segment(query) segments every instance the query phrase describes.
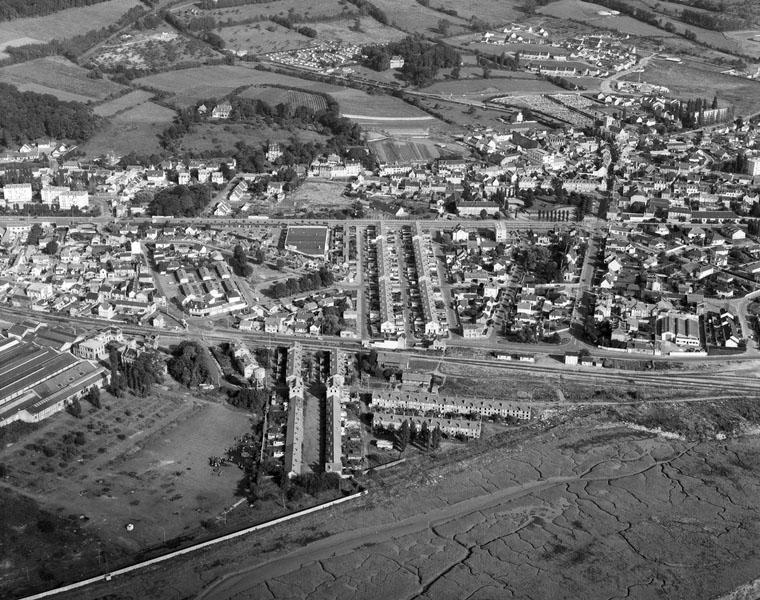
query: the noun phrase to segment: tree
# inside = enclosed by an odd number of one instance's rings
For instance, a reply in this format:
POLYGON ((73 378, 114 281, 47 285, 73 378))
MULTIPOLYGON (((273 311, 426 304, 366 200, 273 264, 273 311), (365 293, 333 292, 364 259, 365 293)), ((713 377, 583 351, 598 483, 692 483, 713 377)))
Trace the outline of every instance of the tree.
POLYGON ((82 414, 82 408, 80 403, 78 399, 74 398, 68 406, 67 409, 73 416, 77 418, 81 418, 82 414))
POLYGON ((248 258, 243 248, 239 243, 233 249, 233 253, 229 260, 229 262, 235 274, 242 277, 247 277, 254 271, 248 262, 248 258))
POLYGON ((431 445, 433 449, 439 448, 441 442, 442 436, 442 432, 438 423, 436 425, 432 432, 431 437, 431 445))
POLYGON ((416 440, 419 433, 416 424, 413 420, 410 424, 410 439, 413 443, 416 440))
POLYGON ((426 450, 429 450, 431 446, 431 432, 428 425, 427 421, 423 421, 420 432, 420 439, 421 443, 425 446, 426 450))
POLYGON ((49 255, 53 255, 57 254, 59 247, 57 241, 51 240, 46 244, 44 249, 44 253, 49 255))
POLYGON ((398 435, 398 443, 400 451, 404 452, 410 440, 411 434, 409 421, 405 419, 401 425, 398 435))
POLYGON ((451 25, 451 22, 446 19, 441 18, 438 22, 438 28, 437 26, 439 32, 443 37, 447 37, 449 33, 451 25))
POLYGON ((89 390, 86 397, 87 401, 95 408, 101 408, 100 389, 96 386, 93 385, 89 390))

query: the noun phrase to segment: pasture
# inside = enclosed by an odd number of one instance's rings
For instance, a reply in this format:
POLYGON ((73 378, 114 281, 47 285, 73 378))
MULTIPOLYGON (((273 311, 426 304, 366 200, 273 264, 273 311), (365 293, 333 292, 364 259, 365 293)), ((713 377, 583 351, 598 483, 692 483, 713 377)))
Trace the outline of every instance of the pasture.
POLYGON ((259 70, 244 66, 216 65, 218 66, 206 66, 161 73, 134 80, 138 86, 154 89, 172 94, 171 103, 180 107, 189 106, 200 100, 223 97, 237 88, 254 85, 283 85, 329 93, 342 90, 339 87, 259 70))
POLYGON ((257 23, 244 24, 225 27, 217 32, 225 42, 225 47, 236 52, 256 55, 265 53, 287 51, 303 48, 315 44, 314 40, 272 22, 261 22, 257 23))
MULTIPOLYGON (((431 6, 457 11, 459 17, 468 19, 474 16, 494 27, 515 21, 522 21, 526 15, 516 7, 524 3, 517 0, 475 0, 464 5, 456 0, 431 0, 431 6)), ((442 18, 450 19, 449 15, 441 14, 442 18)))
POLYGON ((493 95, 514 93, 518 94, 525 93, 554 93, 561 89, 547 81, 532 77, 525 73, 515 73, 503 71, 493 71, 491 77, 487 79, 480 78, 439 81, 424 89, 425 92, 439 94, 445 97, 460 98, 471 100, 483 100, 493 95))
POLYGON ((88 102, 102 100, 125 89, 122 85, 110 81, 106 79, 92 79, 87 77, 88 71, 63 57, 57 56, 51 56, 0 68, 0 82, 12 84, 20 90, 54 95, 61 100, 68 101, 88 102))
POLYGON ((135 90, 128 93, 98 105, 94 109, 95 114, 104 117, 109 117, 137 106, 146 102, 153 97, 152 93, 142 90, 135 90))
POLYGON ((318 33, 318 40, 337 40, 347 43, 351 43, 359 45, 366 44, 382 44, 400 40, 406 35, 397 29, 383 25, 370 17, 366 17, 342 19, 334 21, 303 23, 302 25, 315 29, 318 33))
POLYGON ((740 52, 747 55, 755 57, 756 59, 760 58, 760 30, 755 29, 752 30, 725 32, 725 36, 735 41, 738 46, 740 52))
MULTIPOLYGON (((715 68, 708 67, 701 63, 685 60, 682 64, 661 60, 652 60, 641 75, 641 81, 669 87, 672 96, 685 99, 703 96, 709 100, 716 94, 720 104, 733 104, 737 116, 752 114, 760 112, 760 82, 722 74, 715 68)), ((630 80, 638 78, 638 74, 624 77, 630 80)))
POLYGON ((377 158, 379 162, 392 164, 397 163, 406 163, 412 161, 418 161, 426 163, 439 157, 440 153, 433 143, 427 140, 407 141, 387 139, 385 140, 380 140, 369 143, 370 149, 377 158))
POLYGON ((190 132, 183 137, 181 143, 181 150, 189 152, 212 152, 221 154, 230 152, 234 152, 236 144, 241 142, 253 146, 264 146, 268 141, 288 145, 292 138, 296 138, 302 142, 325 142, 326 137, 310 130, 293 127, 284 128, 266 124, 263 119, 253 124, 245 123, 201 123, 193 126, 190 132))
MULTIPOLYGON (((675 35, 622 14, 617 16, 600 16, 598 12, 607 9, 600 5, 580 0, 558 0, 540 8, 537 13, 565 21, 574 21, 588 26, 614 30, 634 36, 666 38, 671 38, 675 35)), ((553 23, 548 23, 547 28, 552 31, 553 23)))
POLYGON ((173 14, 184 20, 188 21, 197 16, 212 17, 218 25, 223 27, 239 25, 243 23, 269 19, 276 16, 292 15, 296 20, 313 23, 317 21, 336 17, 342 15, 349 16, 357 13, 357 8, 345 0, 320 0, 319 2, 305 3, 301 0, 277 0, 273 1, 200 11, 196 15, 191 11, 196 8, 192 4, 184 3, 180 8, 173 10, 173 14))
POLYGON ((80 148, 89 157, 96 157, 111 152, 121 156, 132 152, 143 155, 158 153, 161 149, 158 136, 172 121, 176 114, 173 110, 164 107, 151 102, 146 102, 113 115, 106 126, 99 131, 80 148))
POLYGON ((327 109, 327 103, 323 97, 319 95, 295 90, 263 86, 265 87, 252 87, 241 94, 241 97, 248 98, 258 99, 272 106, 275 106, 282 103, 295 108, 301 106, 309 109, 313 112, 318 112, 327 109))
POLYGON ((85 7, 71 8, 41 17, 23 18, 0 23, 0 48, 47 42, 56 39, 67 39, 90 30, 100 29, 114 23, 131 8, 143 5, 139 0, 108 0, 85 7))
POLYGON ((449 21, 450 25, 447 35, 457 35, 469 30, 465 19, 447 15, 409 0, 373 0, 372 4, 382 11, 387 15, 390 25, 408 33, 416 33, 440 35, 441 33, 438 28, 439 22, 443 19, 449 21))

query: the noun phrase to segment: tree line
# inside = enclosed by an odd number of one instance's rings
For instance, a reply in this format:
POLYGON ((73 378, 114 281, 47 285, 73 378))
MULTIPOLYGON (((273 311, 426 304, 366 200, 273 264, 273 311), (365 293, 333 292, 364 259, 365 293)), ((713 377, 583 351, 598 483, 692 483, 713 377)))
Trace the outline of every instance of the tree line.
POLYGON ((290 278, 285 281, 279 281, 275 283, 267 290, 267 294, 271 297, 276 299, 322 288, 332 285, 334 281, 334 277, 331 271, 324 265, 319 270, 305 274, 298 278, 290 278))
POLYGON ((213 370, 212 359, 206 349, 197 342, 193 341, 184 341, 172 348, 172 355, 167 364, 167 368, 170 375, 181 384, 187 387, 195 387, 213 381, 213 370))
POLYGON ((26 17, 40 16, 44 16, 70 8, 79 7, 84 7, 103 2, 105 0, 4 0, 0 5, 0 20, 9 20, 26 17))
POLYGON ((28 91, 23 93, 10 84, 0 83, 0 128, 2 144, 6 147, 29 140, 48 137, 49 138, 82 141, 92 136, 101 122, 86 105, 76 102, 59 101, 55 96, 28 91))

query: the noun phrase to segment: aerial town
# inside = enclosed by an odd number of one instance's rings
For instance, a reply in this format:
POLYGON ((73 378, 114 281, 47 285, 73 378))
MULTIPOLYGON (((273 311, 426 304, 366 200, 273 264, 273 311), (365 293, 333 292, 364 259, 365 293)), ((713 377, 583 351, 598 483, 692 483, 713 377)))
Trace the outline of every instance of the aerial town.
POLYGON ((447 0, 336 0, 315 4, 234 0, 14 0, 0 4, 0 485, 0 596, 17 599, 256 598, 672 598, 737 599, 760 590, 760 562, 754 550, 760 451, 760 4, 735 0, 663 3, 565 0, 479 0, 466 11, 447 0))

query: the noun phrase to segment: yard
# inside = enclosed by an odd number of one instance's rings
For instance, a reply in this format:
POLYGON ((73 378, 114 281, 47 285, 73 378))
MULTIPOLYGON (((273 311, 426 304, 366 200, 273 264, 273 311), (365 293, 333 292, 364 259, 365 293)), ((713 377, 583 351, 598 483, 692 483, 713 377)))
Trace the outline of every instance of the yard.
POLYGON ((68 101, 88 102, 101 100, 118 93, 126 88, 107 79, 94 79, 87 77, 88 71, 65 58, 60 56, 51 56, 0 68, 0 82, 12 84, 20 90, 54 95, 61 100, 68 101))

